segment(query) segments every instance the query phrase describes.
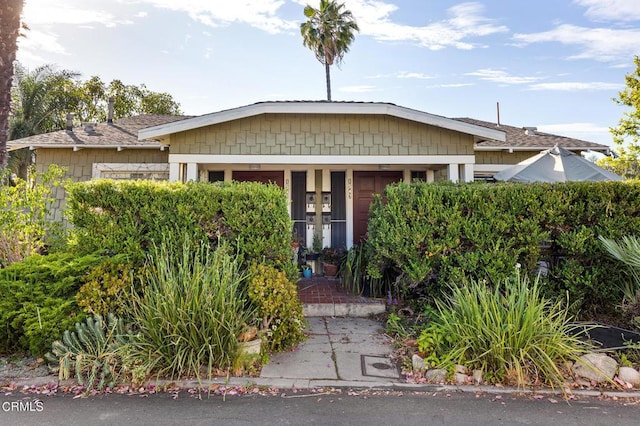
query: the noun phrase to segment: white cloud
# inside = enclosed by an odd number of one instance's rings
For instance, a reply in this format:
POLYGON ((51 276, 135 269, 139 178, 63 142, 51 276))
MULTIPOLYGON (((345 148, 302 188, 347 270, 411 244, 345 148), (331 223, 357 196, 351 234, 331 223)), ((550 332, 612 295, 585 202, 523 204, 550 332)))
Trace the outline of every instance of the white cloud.
POLYGON ((637 53, 637 47, 640 43, 640 29, 587 28, 568 24, 563 24, 549 31, 529 34, 515 34, 514 39, 524 45, 533 43, 552 42, 558 42, 565 45, 574 45, 580 49, 580 53, 570 56, 569 59, 592 59, 604 62, 615 61, 632 57, 637 53))
POLYGON ((623 85, 617 83, 595 82, 557 82, 555 83, 538 83, 528 86, 532 90, 541 90, 564 91, 583 91, 606 90, 619 90, 623 89, 623 85))
MULTIPOLYGON (((482 46, 468 40, 470 39, 508 31, 507 27, 495 24, 493 20, 483 16, 484 6, 476 2, 467 2, 446 9, 450 18, 424 26, 413 26, 394 22, 391 15, 399 9, 397 5, 378 0, 345 0, 346 9, 352 12, 360 28, 360 34, 370 36, 381 41, 404 41, 413 42, 433 50, 438 50, 450 47, 467 50, 482 46)), ((309 0, 294 0, 294 2, 303 5, 307 4, 309 0)))
POLYGON ((640 19, 640 8, 637 1, 631 0, 574 0, 574 3, 587 8, 585 15, 597 21, 607 20, 612 21, 631 21, 640 19))
POLYGON ((352 86, 346 86, 338 88, 339 91, 349 93, 365 93, 372 92, 377 90, 375 86, 367 85, 356 85, 352 86))
POLYGON ((419 72, 398 71, 398 72, 387 74, 378 74, 364 77, 370 79, 392 78, 403 79, 431 79, 436 77, 430 75, 419 72))
POLYGON ((430 88, 459 88, 471 86, 475 85, 472 83, 444 83, 446 84, 432 85, 427 87, 430 88))
POLYGON ((540 77, 515 76, 511 75, 504 70, 492 69, 481 69, 476 71, 467 73, 465 75, 477 77, 482 80, 489 81, 501 84, 528 84, 540 80, 540 77))
POLYGON ((54 2, 50 0, 30 0, 25 2, 23 13, 23 19, 29 27, 48 26, 55 24, 81 25, 94 24, 101 24, 108 27, 112 27, 121 24, 129 24, 132 22, 127 19, 119 19, 109 12, 92 8, 86 8, 78 7, 73 0, 61 0, 54 2))
POLYGON ((276 14, 285 1, 281 0, 221 0, 217 1, 205 0, 138 0, 156 7, 187 13, 189 17, 208 26, 214 27, 236 23, 244 23, 270 33, 278 33, 299 27, 297 23, 279 18, 276 14))
POLYGON ((57 54, 65 55, 69 54, 63 46, 59 43, 57 34, 55 34, 32 29, 28 33, 27 37, 20 37, 18 40, 18 58, 23 64, 27 65, 32 62, 40 62, 42 59, 38 53, 43 52, 49 52, 57 54))

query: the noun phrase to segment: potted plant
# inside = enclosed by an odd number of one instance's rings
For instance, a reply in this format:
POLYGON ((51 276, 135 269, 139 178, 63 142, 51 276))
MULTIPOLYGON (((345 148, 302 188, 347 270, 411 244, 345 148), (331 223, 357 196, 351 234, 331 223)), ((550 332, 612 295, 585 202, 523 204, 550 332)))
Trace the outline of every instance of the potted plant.
POLYGON ((305 259, 311 261, 316 260, 320 257, 322 249, 322 240, 319 234, 315 233, 313 237, 313 240, 312 244, 311 251, 306 251, 305 255, 305 259))
POLYGON ((345 256, 345 249, 341 248, 335 248, 325 247, 322 251, 321 260, 323 264, 323 272, 325 276, 335 277, 337 274, 339 265, 345 256))
POLYGON ((302 272, 304 278, 311 278, 312 276, 312 269, 310 265, 306 264, 302 264, 301 266, 302 272))

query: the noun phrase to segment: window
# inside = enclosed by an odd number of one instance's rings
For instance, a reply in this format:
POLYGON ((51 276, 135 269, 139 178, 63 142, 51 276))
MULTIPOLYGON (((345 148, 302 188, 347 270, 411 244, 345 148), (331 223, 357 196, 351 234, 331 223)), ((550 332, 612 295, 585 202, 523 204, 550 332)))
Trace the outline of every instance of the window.
POLYGON ((135 179, 144 180, 169 180, 169 165, 166 163, 93 163, 92 178, 102 178, 118 180, 131 180, 135 179))

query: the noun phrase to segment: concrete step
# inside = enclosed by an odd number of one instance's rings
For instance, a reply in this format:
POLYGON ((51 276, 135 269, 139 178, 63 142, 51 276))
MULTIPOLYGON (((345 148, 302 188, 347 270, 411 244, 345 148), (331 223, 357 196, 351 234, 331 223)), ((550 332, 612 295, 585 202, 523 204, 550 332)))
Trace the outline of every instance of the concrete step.
POLYGON ((385 305, 383 301, 375 301, 373 300, 367 303, 305 303, 303 306, 303 313, 305 317, 358 317, 362 318, 367 317, 385 312, 385 305))

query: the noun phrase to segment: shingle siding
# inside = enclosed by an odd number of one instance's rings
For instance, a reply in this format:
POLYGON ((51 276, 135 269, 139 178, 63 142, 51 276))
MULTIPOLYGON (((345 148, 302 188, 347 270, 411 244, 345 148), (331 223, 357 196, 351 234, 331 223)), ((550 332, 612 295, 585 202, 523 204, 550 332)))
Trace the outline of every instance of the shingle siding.
POLYGON ((275 114, 266 114, 207 127, 202 129, 186 131, 171 135, 171 153, 178 154, 293 155, 474 155, 472 136, 398 118, 378 115, 362 116, 275 114))

